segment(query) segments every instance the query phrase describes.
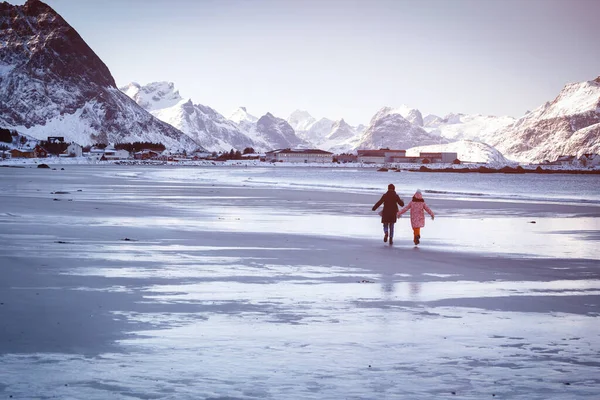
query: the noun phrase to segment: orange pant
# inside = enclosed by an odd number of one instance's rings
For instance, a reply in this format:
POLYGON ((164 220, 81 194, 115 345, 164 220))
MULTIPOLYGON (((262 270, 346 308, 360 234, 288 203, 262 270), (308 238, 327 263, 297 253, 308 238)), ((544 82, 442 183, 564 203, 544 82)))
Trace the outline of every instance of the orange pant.
POLYGON ((420 228, 413 228, 414 233, 414 237, 420 236, 420 228))

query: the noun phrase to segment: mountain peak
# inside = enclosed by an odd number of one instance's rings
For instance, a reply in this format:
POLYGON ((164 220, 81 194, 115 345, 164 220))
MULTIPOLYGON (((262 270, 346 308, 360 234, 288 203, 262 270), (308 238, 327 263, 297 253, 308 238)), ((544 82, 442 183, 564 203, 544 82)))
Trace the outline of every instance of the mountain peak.
POLYGON ((247 108, 245 106, 241 106, 232 113, 231 114, 228 119, 238 124, 243 123, 248 123, 246 122, 252 123, 257 122, 258 118, 252 115, 247 112, 247 108))
POLYGON ((173 106, 183 100, 173 82, 160 81, 162 82, 153 82, 143 86, 135 82, 132 82, 124 87, 119 89, 135 101, 139 105, 148 111, 150 111, 167 108, 173 106))
POLYGON ((27 15, 38 14, 50 12, 57 14, 51 7, 39 0, 27 0, 25 4, 23 5, 23 9, 27 15))
POLYGON ((305 131, 309 130, 312 124, 316 122, 316 120, 311 114, 304 110, 296 110, 290 114, 286 121, 290 124, 295 131, 305 131))
POLYGON ((6 2, 0 3, 0 43, 4 43, 0 50, 0 59, 6 64, 21 73, 36 75, 42 80, 57 78, 75 85, 83 79, 89 86, 96 85, 104 87, 116 87, 115 81, 107 67, 71 26, 54 10, 46 4, 38 0, 29 0, 24 6, 14 6, 6 2), (49 62, 55 59, 61 62, 49 62))

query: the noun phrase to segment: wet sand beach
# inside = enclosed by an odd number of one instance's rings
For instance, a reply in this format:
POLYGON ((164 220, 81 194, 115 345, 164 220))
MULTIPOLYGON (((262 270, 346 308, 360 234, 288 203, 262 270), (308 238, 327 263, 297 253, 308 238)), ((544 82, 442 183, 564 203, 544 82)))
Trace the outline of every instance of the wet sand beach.
MULTIPOLYGON (((382 194, 320 187, 257 185, 250 178, 239 183, 226 168, 205 169, 208 180, 177 179, 157 167, 68 166, 63 170, 5 168, 0 176, 0 268, 0 395, 16 398, 313 399, 380 399, 489 398, 532 399, 596 398, 600 385, 600 331, 598 327, 600 312, 600 208, 595 202, 508 200, 504 197, 426 196, 437 220, 427 220, 420 247, 413 246, 408 217, 399 219, 393 246, 383 243, 379 218, 370 209, 382 194)), ((397 180, 403 199, 408 200, 410 185, 397 180)), ((298 169, 298 174, 310 174, 310 169, 298 169)))

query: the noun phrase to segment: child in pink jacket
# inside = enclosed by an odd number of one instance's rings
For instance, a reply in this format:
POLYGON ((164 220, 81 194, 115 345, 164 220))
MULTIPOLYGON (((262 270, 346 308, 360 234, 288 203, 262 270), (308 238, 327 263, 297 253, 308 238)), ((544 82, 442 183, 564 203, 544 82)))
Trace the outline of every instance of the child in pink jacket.
POLYGON ((434 219, 434 214, 430 208, 425 203, 420 190, 417 190, 412 199, 406 206, 399 211, 398 212, 398 218, 403 214, 410 209, 410 213, 411 223, 414 233, 414 244, 418 245, 420 241, 420 228, 424 227, 425 223, 424 210, 431 216, 432 220, 434 219))

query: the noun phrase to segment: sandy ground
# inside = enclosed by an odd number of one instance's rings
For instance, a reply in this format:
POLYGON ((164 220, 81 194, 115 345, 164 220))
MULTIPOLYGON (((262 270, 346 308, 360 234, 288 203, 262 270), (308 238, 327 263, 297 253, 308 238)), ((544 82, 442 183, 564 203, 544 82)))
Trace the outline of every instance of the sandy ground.
POLYGON ((407 217, 399 220, 394 246, 383 244, 380 224, 370 208, 377 199, 367 194, 243 187, 231 185, 169 182, 133 178, 125 167, 119 177, 101 173, 101 167, 70 166, 62 170, 2 168, 0 179, 0 272, 0 398, 273 399, 484 399, 596 399, 600 390, 600 254, 598 250, 600 210, 596 205, 473 201, 435 199, 428 203, 439 215, 434 222, 428 220, 420 247, 413 246, 407 217))

